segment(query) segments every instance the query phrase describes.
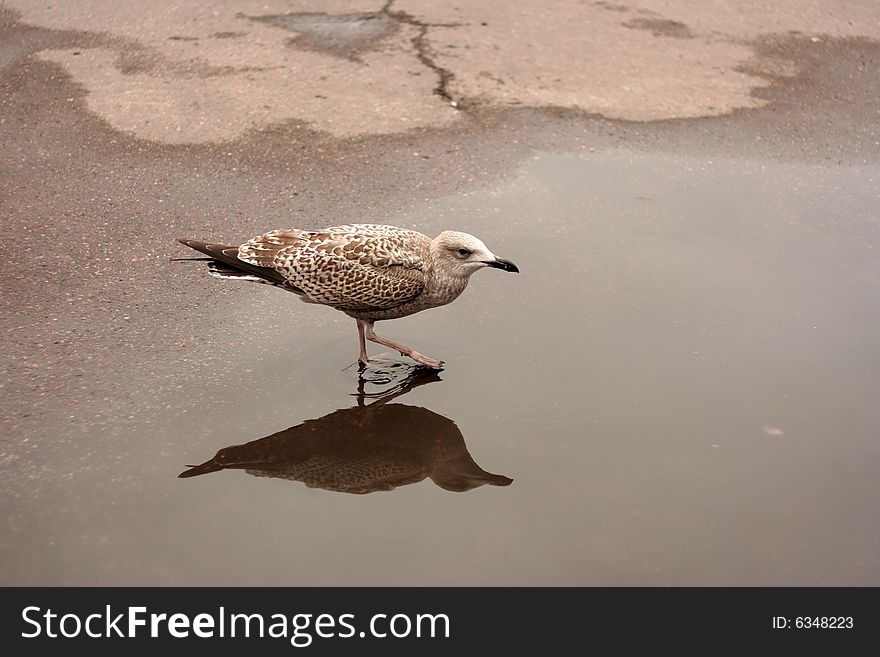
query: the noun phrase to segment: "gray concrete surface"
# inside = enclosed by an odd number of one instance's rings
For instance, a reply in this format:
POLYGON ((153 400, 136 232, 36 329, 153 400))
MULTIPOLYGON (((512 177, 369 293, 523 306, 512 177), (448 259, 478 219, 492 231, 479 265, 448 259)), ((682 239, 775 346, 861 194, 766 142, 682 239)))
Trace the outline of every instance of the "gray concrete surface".
POLYGON ((828 39, 880 38, 880 7, 874 2, 669 2, 649 0, 625 4, 600 1, 539 3, 481 2, 465 6, 427 1, 274 1, 181 3, 176 0, 158 0, 147 5, 100 0, 56 4, 17 0, 5 3, 27 24, 77 37, 39 50, 38 59, 56 63, 87 91, 87 108, 119 130, 143 139, 167 143, 227 142, 279 122, 292 122, 341 137, 450 126, 462 121, 461 108, 543 106, 577 108, 589 114, 637 121, 724 115, 736 109, 767 105, 755 91, 768 86, 768 76, 796 76, 800 62, 756 46, 769 35, 800 35, 818 46, 828 39))
MULTIPOLYGON (((203 459, 237 439, 213 433, 235 411, 249 422, 262 415, 264 435, 345 406, 349 393, 350 328, 342 317, 279 305, 269 291, 216 285, 195 268, 176 262, 178 237, 242 240, 269 228, 363 221, 395 223, 433 233, 450 227, 493 236, 492 245, 536 278, 547 253, 529 256, 526 237, 534 225, 598 230, 599 261, 633 266, 605 276, 606 288, 577 287, 579 298, 614 304, 614 280, 636 300, 660 273, 687 299, 687 283, 671 270, 642 268, 636 230, 627 242, 615 239, 614 212, 647 220, 651 171, 689 202, 667 198, 664 215, 699 234, 693 213, 713 217, 713 204, 737 205, 718 190, 781 186, 785 193, 763 192, 773 237, 755 251, 744 233, 732 232, 742 253, 723 252, 730 268, 797 247, 815 259, 762 269, 764 286, 779 272, 790 282, 747 313, 755 322, 778 306, 795 314, 785 291, 801 279, 817 290, 819 315, 832 318, 838 308, 824 295, 846 291, 845 315, 857 329, 836 324, 826 335, 853 347, 841 356, 851 377, 833 378, 854 404, 823 417, 850 417, 853 462, 839 471, 876 499, 860 466, 874 458, 863 433, 873 416, 860 391, 873 383, 868 309, 877 291, 867 250, 876 249, 880 136, 880 10, 876 2, 597 2, 448 4, 425 2, 154 2, 145 8, 107 1, 58 3, 5 0, 0 6, 0 207, 7 233, 0 247, 3 340, 0 472, 4 524, 0 537, 3 583, 209 583, 228 563, 220 555, 206 571, 195 571, 203 545, 182 530, 191 517, 162 515, 167 505, 200 514, 222 490, 174 487, 183 459, 203 459), (535 153, 570 154, 591 163, 529 173, 535 153), (168 523, 152 535, 121 532, 121 518, 168 523), (827 243, 844 259, 841 268, 816 268, 827 243), (794 237, 785 231, 802 218, 810 233, 794 237), (570 203, 555 209, 556 195, 570 195, 570 203), (721 175, 699 178, 719 162, 721 175), (617 177, 603 179, 603 161, 617 177)), ((541 490, 559 455, 587 448, 563 441, 558 450, 524 449, 506 434, 514 420, 540 434, 567 424, 550 395, 572 411, 583 388, 607 402, 603 421, 640 414, 589 377, 589 357, 575 375, 556 356, 530 361, 544 349, 521 314, 528 336, 516 339, 514 324, 505 324, 504 359, 483 358, 518 293, 513 281, 481 281, 469 314, 414 320, 402 333, 445 356, 445 344, 468 355, 448 362, 456 387, 431 384, 433 410, 456 419, 477 462, 515 479, 501 494, 541 490), (516 359, 551 380, 557 364, 564 374, 529 416, 527 392, 536 383, 516 359), (486 392, 477 382, 482 371, 509 384, 489 397, 490 413, 468 403, 486 392), (443 336, 467 326, 470 347, 443 336)), ((675 538, 627 525, 625 561, 612 563, 622 547, 609 536, 587 565, 566 549, 563 571, 541 580, 542 546, 531 545, 527 561, 499 560, 485 582, 584 580, 603 563, 615 576, 602 583, 680 583, 687 580, 687 563, 666 564, 668 576, 632 545, 655 542, 670 555, 675 538)), ((757 583, 880 583, 880 571, 869 549, 877 510, 862 502, 848 521, 862 529, 842 568, 825 580, 806 574, 832 550, 807 551, 794 572, 750 570, 771 548, 723 573, 726 553, 706 561, 697 583, 729 583, 754 574, 757 583)), ((368 568, 397 583, 417 581, 420 564, 376 547, 368 568)), ((511 508, 479 491, 466 503, 475 517, 463 539, 511 508)), ((414 512, 401 490, 387 507, 372 506, 362 522, 390 528, 396 513, 414 512)), ((480 570, 464 539, 440 581, 480 570)), ((704 241, 673 240, 672 260, 723 241, 724 228, 712 227, 704 241)), ((240 519, 263 494, 236 487, 223 499, 240 519)), ((270 569, 283 558, 287 534, 273 533, 265 554, 251 555, 270 569)), ((558 495, 516 500, 547 519, 547 504, 566 498, 564 482, 551 482, 558 495)), ((639 352, 662 372, 673 367, 657 337, 639 352)), ((817 368, 793 366, 785 375, 819 381, 834 361, 811 362, 817 368)), ((600 487, 594 491, 610 518, 635 515, 600 487)), ((326 512, 361 518, 356 506, 307 497, 326 512)), ((317 555, 322 542, 346 533, 312 521, 317 555)), ((218 520, 198 536, 218 544, 227 531, 218 520)), ((679 443, 667 456, 676 472, 691 445, 679 443)), ((269 583, 272 573, 250 566, 248 582, 269 583)), ((421 497, 435 511, 455 525, 452 509, 421 497)), ((831 386, 798 397, 814 408, 831 386)), ((621 442, 620 462, 639 457, 633 443, 621 442)), ((740 456, 742 471, 764 454, 757 448, 740 456)), ((599 332, 610 349, 617 329, 610 322, 599 332)), ((798 345, 820 348, 798 324, 798 345)), ((588 264, 566 261, 570 271, 597 274, 588 264)), ((778 519, 765 515, 753 543, 778 519)), ((761 235, 760 221, 744 221, 748 235, 761 235)), ((365 581, 346 570, 333 583, 365 581)), ((525 534, 528 518, 507 519, 525 534)), ((672 497, 683 505, 692 491, 681 489, 672 497)), ((783 544, 799 546, 804 534, 792 534, 783 544)), ((585 310, 582 329, 598 321, 585 310)))

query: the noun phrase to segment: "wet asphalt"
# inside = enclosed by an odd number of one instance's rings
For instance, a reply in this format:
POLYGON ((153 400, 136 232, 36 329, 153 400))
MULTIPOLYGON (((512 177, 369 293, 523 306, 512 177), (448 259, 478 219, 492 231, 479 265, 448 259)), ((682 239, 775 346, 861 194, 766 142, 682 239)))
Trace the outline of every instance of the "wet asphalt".
MULTIPOLYGON (((340 139, 287 123, 225 144, 161 145, 118 132, 87 109, 84 90, 58 67, 29 54, 78 37, 21 25, 5 17, 0 65, 0 201, 7 229, 0 257, 3 291, 2 580, 4 584, 506 584, 877 584, 876 391, 880 130, 877 44, 866 40, 780 39, 763 45, 803 64, 799 77, 774 80, 761 92, 770 104, 719 117, 646 123, 613 121, 569 109, 471 109, 456 127, 340 139), (482 271, 459 303, 386 326, 385 332, 447 360, 446 372, 395 400, 454 438, 456 458, 513 483, 451 490, 420 479, 356 496, 290 479, 223 471, 180 480, 184 466, 357 405, 356 335, 353 321, 329 310, 300 304, 275 290, 214 282, 194 263, 170 262, 185 255, 179 236, 233 242, 279 226, 315 227, 353 221, 399 224, 433 234, 448 227, 470 231, 522 267, 518 278, 482 271)), ((370 467, 407 469, 388 454, 370 467)))

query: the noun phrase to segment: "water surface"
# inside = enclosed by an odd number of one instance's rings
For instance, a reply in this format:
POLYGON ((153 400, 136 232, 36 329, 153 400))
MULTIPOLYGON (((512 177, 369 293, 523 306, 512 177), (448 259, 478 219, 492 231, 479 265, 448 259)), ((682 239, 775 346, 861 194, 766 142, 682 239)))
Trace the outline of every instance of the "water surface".
POLYGON ((204 374, 180 387, 159 381, 108 431, 88 433, 50 453, 52 472, 69 472, 7 505, 5 584, 464 585, 880 585, 880 404, 880 229, 877 168, 795 165, 597 151, 579 156, 541 153, 505 180, 463 196, 427 202, 406 223, 429 234, 451 227, 476 233, 500 256, 516 261, 522 274, 480 271, 462 297, 449 306, 376 326, 379 333, 446 361, 446 370, 428 378, 374 344, 369 348, 382 359, 364 382, 358 372, 356 323, 340 313, 302 303, 276 289, 192 278, 217 300, 204 374), (187 464, 215 463, 198 476, 178 477, 187 464), (372 407, 391 388, 398 396, 372 407))

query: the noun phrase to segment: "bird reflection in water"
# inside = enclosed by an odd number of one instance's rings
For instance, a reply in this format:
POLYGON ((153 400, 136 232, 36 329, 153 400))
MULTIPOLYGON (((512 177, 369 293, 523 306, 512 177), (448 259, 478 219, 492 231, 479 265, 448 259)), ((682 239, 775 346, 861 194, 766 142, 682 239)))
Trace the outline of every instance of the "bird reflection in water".
POLYGON ((463 492, 485 485, 506 486, 512 483, 512 478, 487 472, 478 466, 469 453, 460 430, 452 420, 421 407, 389 402, 419 386, 441 380, 436 370, 416 367, 407 369, 401 378, 388 370, 373 372, 380 379, 366 380, 360 375, 356 406, 337 410, 321 418, 310 420, 258 440, 221 449, 213 458, 180 474, 182 479, 227 469, 242 469, 251 475, 300 481, 310 487, 357 494, 391 490, 429 478, 444 490, 463 492), (365 393, 365 383, 393 383, 396 377, 399 383, 379 393, 365 393))

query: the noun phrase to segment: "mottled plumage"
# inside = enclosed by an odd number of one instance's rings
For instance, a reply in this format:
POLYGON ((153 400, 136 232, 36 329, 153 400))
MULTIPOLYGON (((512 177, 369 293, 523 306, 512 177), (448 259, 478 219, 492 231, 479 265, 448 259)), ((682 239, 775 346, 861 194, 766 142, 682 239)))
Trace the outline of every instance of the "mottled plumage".
POLYGON ((368 363, 365 340, 370 340, 394 349, 429 367, 440 368, 443 362, 422 355, 409 347, 380 338, 373 331, 374 321, 398 318, 452 302, 464 290, 471 275, 479 269, 488 266, 518 273, 518 268, 511 262, 497 257, 477 238, 466 233, 446 231, 433 239, 419 232, 391 226, 370 224, 351 224, 311 231, 294 229, 271 231, 238 246, 227 246, 180 239, 181 243, 210 256, 209 270, 213 276, 268 283, 298 294, 304 301, 333 307, 356 319, 360 338, 359 362, 368 363))

